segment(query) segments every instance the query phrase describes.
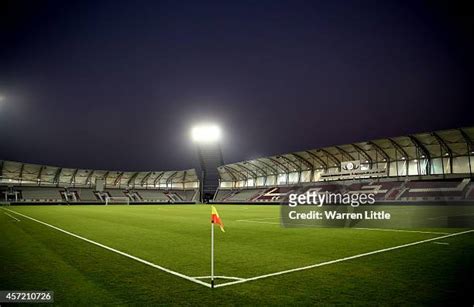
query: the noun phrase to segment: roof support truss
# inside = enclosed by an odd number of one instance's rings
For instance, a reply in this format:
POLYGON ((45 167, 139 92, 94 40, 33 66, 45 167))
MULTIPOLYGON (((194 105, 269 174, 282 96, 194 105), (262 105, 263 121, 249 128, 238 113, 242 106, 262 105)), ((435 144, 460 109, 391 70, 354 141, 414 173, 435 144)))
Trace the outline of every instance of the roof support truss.
POLYGON ((301 162, 306 166, 308 170, 310 170, 314 169, 313 163, 312 165, 307 159, 306 159, 297 153, 292 153, 291 155, 295 157, 295 158, 301 162))
POLYGON ((396 150, 402 154, 402 158, 403 157, 406 159, 410 158, 409 157, 407 153, 397 142, 390 138, 388 138, 389 141, 396 150))
MULTIPOLYGON (((257 178, 257 174, 254 171, 247 167, 239 163, 237 164, 233 164, 245 170, 252 175, 252 178, 257 178)), ((247 176, 246 176, 247 178, 249 177, 247 176)))
POLYGON ((340 167, 341 162, 336 156, 332 154, 328 151, 325 149, 321 149, 318 151, 320 151, 326 154, 326 155, 329 160, 329 158, 336 164, 334 165, 340 167))
POLYGON ((273 158, 266 158, 271 161, 277 165, 284 170, 284 173, 289 173, 289 169, 285 165, 273 158))
POLYGON ((80 169, 75 169, 71 177, 70 182, 71 185, 75 183, 75 179, 77 174, 79 170, 80 169))
POLYGON ((233 170, 230 169, 226 166, 222 166, 227 174, 229 174, 229 175, 235 183, 236 180, 237 182, 238 180, 233 171, 233 170))
POLYGON ((166 180, 166 185, 168 189, 168 185, 171 181, 172 184, 172 179, 177 176, 178 172, 179 171, 176 171, 172 173, 166 180))
POLYGON ((431 172, 431 157, 430 153, 424 145, 414 136, 410 135, 409 137, 412 142, 418 150, 422 152, 422 154, 426 157, 427 161, 426 168, 426 173, 428 176, 431 172))
POLYGON ((90 170, 88 177, 86 179, 85 184, 87 185, 91 183, 91 180, 93 175, 95 171, 96 170, 90 170))
POLYGON ((149 178, 153 172, 151 172, 151 171, 147 173, 142 179, 140 183, 141 186, 144 186, 147 181, 148 177, 149 178))
POLYGON ((335 146, 335 147, 341 154, 343 159, 344 155, 350 159, 348 160, 356 160, 351 154, 342 148, 338 146, 335 146))
POLYGON ((43 171, 46 167, 47 166, 41 166, 39 172, 38 171, 37 181, 40 182, 41 180, 41 178, 43 171))
POLYGON ((473 142, 466 132, 462 129, 458 129, 461 135, 468 146, 469 155, 471 155, 473 150, 474 150, 473 142))
POLYGON ((358 151, 360 155, 364 156, 366 160, 370 163, 371 166, 373 162, 373 161, 369 154, 359 146, 356 144, 351 144, 356 150, 357 151, 358 151))
POLYGON ((58 168, 55 174, 53 181, 54 184, 58 184, 59 183, 59 179, 62 171, 62 168, 58 168))
POLYGON ((272 170, 273 175, 277 175, 279 173, 278 170, 268 163, 266 162, 262 159, 258 159, 255 161, 257 161, 262 164, 266 166, 268 168, 272 170))
POLYGON ((228 165, 224 167, 227 169, 225 170, 231 170, 234 174, 238 174, 240 178, 240 179, 245 180, 249 178, 243 173, 239 170, 235 169, 235 168, 228 165))
POLYGON ((326 162, 324 161, 318 156, 312 152, 310 151, 306 151, 306 153, 310 155, 313 158, 319 162, 323 167, 323 168, 327 170, 328 168, 328 166, 326 162))
POLYGON ((254 160, 250 160, 252 161, 248 161, 248 164, 251 164, 256 170, 261 171, 259 172, 263 175, 261 176, 268 176, 268 174, 265 169, 262 168, 257 165, 254 160))
POLYGON ((135 178, 139 175, 139 172, 135 172, 130 178, 127 182, 127 186, 130 186, 133 181, 134 183, 135 178))
POLYGON ((120 172, 118 176, 117 177, 114 182, 114 186, 116 186, 120 181, 124 174, 124 172, 120 172))
POLYGON ((369 141, 368 144, 374 148, 375 148, 375 150, 383 156, 385 160, 389 162, 390 161, 390 157, 389 156, 380 146, 375 143, 371 141, 369 141))
POLYGON ((22 180, 23 178, 24 165, 26 164, 22 163, 20 168, 19 179, 22 180))
POLYGON ((164 176, 165 172, 161 172, 155 179, 153 184, 154 186, 155 188, 156 186, 158 181, 164 176))
POLYGON ((282 155, 283 156, 278 156, 277 159, 280 158, 284 160, 295 167, 296 170, 301 171, 302 171, 302 170, 301 166, 296 163, 293 161, 287 158, 286 156, 282 155))

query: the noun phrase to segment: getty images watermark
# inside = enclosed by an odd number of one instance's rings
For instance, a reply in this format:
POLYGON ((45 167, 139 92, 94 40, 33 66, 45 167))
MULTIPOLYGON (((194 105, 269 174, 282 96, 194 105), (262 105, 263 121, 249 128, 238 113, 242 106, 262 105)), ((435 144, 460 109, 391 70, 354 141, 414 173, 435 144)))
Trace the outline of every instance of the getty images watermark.
POLYGON ((321 193, 316 190, 311 190, 311 189, 303 193, 290 193, 288 199, 288 205, 291 207, 295 207, 298 205, 315 205, 320 207, 326 204, 336 204, 349 205, 353 207, 358 207, 359 205, 363 205, 367 204, 371 205, 375 203, 375 194, 367 193, 334 193, 326 191, 321 193))
POLYGON ((281 219, 282 225, 290 227, 294 226, 337 227, 354 227, 363 221, 386 220, 390 220, 391 214, 374 205, 376 201, 376 193, 348 193, 324 191, 318 189, 298 190, 296 189, 288 193, 281 204, 281 219))
POLYGON ((404 229, 437 228, 469 228, 474 227, 474 207, 471 202, 429 201, 413 203, 402 200, 388 200, 377 193, 385 195, 387 191, 381 191, 376 185, 372 185, 372 191, 355 191, 345 192, 345 187, 332 185, 329 191, 321 191, 323 188, 304 188, 292 187, 272 192, 268 197, 280 198, 280 222, 283 227, 310 227, 377 228, 404 229))

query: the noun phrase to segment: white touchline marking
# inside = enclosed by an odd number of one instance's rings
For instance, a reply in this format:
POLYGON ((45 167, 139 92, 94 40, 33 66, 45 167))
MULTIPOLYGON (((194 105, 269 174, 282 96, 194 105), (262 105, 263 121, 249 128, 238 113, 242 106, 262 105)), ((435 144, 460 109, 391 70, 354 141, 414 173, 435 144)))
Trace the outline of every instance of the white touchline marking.
POLYGON ((41 221, 31 217, 9 209, 3 209, 13 213, 22 216, 31 220, 49 227, 82 240, 95 245, 116 253, 134 260, 147 265, 158 269, 168 273, 182 278, 196 283, 211 288, 211 284, 202 281, 194 278, 158 265, 126 253, 94 241, 57 227, 41 221))
MULTIPOLYGON (((235 277, 237 280, 231 282, 215 285, 215 288, 233 285, 255 280, 271 277, 314 268, 341 262, 359 258, 371 255, 385 252, 403 248, 425 243, 456 236, 474 232, 474 230, 468 230, 462 232, 454 233, 429 239, 414 242, 365 253, 329 261, 312 265, 302 267, 248 278, 239 278, 235 277)), ((57 230, 85 241, 137 261, 171 274, 182 278, 202 285, 211 288, 211 284, 201 281, 195 277, 191 277, 171 270, 139 258, 120 251, 97 242, 88 239, 67 231, 60 228, 41 221, 15 211, 3 208, 3 209, 57 230)), ((205 279, 209 277, 201 277, 205 279)))
POLYGON ((377 231, 381 231, 400 232, 414 233, 431 234, 450 234, 452 233, 442 232, 423 231, 410 230, 398 229, 372 228, 352 228, 355 229, 364 230, 377 231))
POLYGON ((443 245, 451 245, 449 243, 445 242, 433 242, 434 244, 443 245))
MULTIPOLYGON (((376 231, 397 232, 415 233, 430 234, 451 234, 447 232, 439 232, 425 231, 407 230, 401 229, 379 228, 373 228, 351 227, 347 228, 350 229, 365 230, 372 231, 376 231)), ((245 219, 241 220, 235 220, 238 222, 258 223, 263 224, 270 224, 281 225, 281 223, 273 222, 268 222, 260 221, 260 219, 250 219, 246 220, 245 219)), ((299 224, 297 225, 306 226, 311 226, 315 228, 319 227, 320 228, 324 228, 318 225, 304 224, 299 224)), ((275 218, 266 218, 269 219, 277 219, 275 218)))
POLYGON ((20 220, 13 216, 5 212, 4 211, 5 215, 6 215, 15 220, 18 222, 20 222, 20 220))
POLYGON ((216 288, 221 287, 233 285, 256 280, 270 277, 280 275, 286 274, 298 271, 306 270, 314 268, 332 264, 350 260, 372 255, 399 249, 417 245, 438 240, 461 235, 474 232, 474 230, 469 230, 467 231, 459 232, 424 240, 418 241, 397 246, 360 254, 351 256, 329 261, 316 264, 293 269, 291 269, 273 273, 263 275, 247 278, 243 280, 239 280, 217 285, 215 286, 216 288))
POLYGON ((244 222, 253 223, 268 224, 280 225, 282 223, 272 222, 257 221, 253 220, 237 220, 237 222, 244 222))
POLYGON ((262 220, 275 219, 280 219, 280 217, 269 217, 267 218, 263 218, 247 219, 240 219, 235 221, 258 221, 262 220))

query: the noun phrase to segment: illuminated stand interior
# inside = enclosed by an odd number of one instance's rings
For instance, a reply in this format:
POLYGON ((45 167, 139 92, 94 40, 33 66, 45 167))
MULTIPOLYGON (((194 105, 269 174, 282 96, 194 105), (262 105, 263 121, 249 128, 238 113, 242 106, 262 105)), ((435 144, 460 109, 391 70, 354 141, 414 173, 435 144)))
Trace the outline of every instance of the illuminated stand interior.
POLYGON ((200 172, 198 172, 201 182, 200 189, 201 201, 206 203, 212 200, 216 192, 219 185, 219 178, 218 167, 224 164, 222 152, 220 144, 221 135, 221 131, 217 125, 200 125, 192 128, 192 138, 197 148, 198 157, 200 165, 200 172))

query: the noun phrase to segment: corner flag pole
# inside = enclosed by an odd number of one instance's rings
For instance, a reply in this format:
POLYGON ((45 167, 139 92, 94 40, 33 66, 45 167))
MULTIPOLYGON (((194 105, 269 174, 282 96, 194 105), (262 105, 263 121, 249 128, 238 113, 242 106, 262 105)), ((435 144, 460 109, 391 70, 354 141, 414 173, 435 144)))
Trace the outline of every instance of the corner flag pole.
POLYGON ((211 288, 214 288, 214 221, 211 221, 211 288))

